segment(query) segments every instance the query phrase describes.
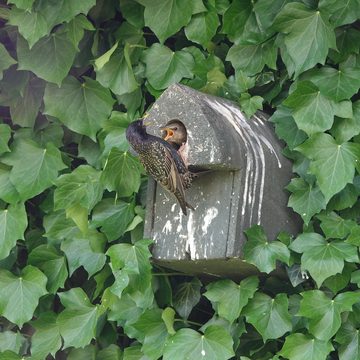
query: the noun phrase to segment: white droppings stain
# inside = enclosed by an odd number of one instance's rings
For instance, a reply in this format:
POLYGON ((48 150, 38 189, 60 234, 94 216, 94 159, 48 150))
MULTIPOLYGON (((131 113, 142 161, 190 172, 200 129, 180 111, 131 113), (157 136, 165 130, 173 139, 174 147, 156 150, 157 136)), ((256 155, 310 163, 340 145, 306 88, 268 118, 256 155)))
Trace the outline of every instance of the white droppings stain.
POLYGON ((190 212, 188 217, 187 224, 187 235, 188 233, 186 244, 186 250, 189 254, 190 255, 190 259, 196 259, 196 254, 195 235, 195 225, 194 216, 193 212, 190 212))
POLYGON ((212 207, 208 209, 207 209, 206 213, 204 217, 204 221, 202 227, 203 236, 204 235, 206 235, 209 227, 214 219, 216 218, 219 212, 217 208, 213 207, 212 207))
POLYGON ((167 234, 171 233, 172 229, 172 224, 170 220, 167 220, 162 230, 162 233, 163 231, 166 235, 167 234))
POLYGON ((203 349, 202 348, 201 355, 203 356, 207 355, 206 354, 205 350, 203 349))
POLYGON ((174 203, 171 208, 171 212, 174 212, 176 207, 176 203, 174 203))

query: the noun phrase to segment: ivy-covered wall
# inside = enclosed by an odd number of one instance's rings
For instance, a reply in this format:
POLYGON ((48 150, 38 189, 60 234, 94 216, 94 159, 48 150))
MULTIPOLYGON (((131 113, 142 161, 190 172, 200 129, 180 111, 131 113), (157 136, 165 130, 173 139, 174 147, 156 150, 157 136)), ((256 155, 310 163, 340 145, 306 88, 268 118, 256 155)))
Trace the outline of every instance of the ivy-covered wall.
POLYGON ((360 106, 358 91, 360 87, 360 4, 358 0, 232 0, 0 0, 0 359, 25 359, 164 360, 196 359, 289 360, 360 360, 360 278, 358 248, 360 244, 359 208, 360 180, 360 106), (284 152, 293 162, 294 178, 288 186, 289 204, 304 220, 303 232, 294 239, 285 233, 269 242, 261 228, 256 226, 248 230, 244 257, 264 274, 246 278, 239 283, 226 279, 204 283, 194 277, 170 273, 151 264, 151 239, 142 239, 146 178, 138 160, 128 152, 125 130, 130 122, 144 113, 165 88, 177 81, 199 90, 236 101, 249 118, 258 108, 271 113, 277 135, 286 145, 284 152), (286 267, 288 278, 278 278, 270 274, 277 264, 286 267))

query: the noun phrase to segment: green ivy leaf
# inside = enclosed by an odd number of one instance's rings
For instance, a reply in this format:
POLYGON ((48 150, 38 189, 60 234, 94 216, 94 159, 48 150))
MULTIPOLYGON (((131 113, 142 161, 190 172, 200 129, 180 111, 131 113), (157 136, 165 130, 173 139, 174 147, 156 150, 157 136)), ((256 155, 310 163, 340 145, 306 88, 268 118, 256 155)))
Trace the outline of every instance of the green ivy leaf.
POLYGON ((68 273, 64 256, 59 253, 54 246, 45 244, 37 247, 29 253, 28 262, 31 265, 36 266, 45 274, 48 279, 47 286, 49 292, 55 294, 59 288, 64 287, 65 282, 68 276, 68 273))
POLYGON ((66 255, 68 261, 70 276, 72 275, 75 270, 81 266, 87 271, 89 277, 99 271, 104 267, 106 260, 106 256, 100 249, 96 249, 94 243, 101 247, 104 242, 103 236, 96 232, 83 236, 79 235, 73 238, 63 241, 61 245, 61 249, 66 255))
POLYGON ((16 63, 16 62, 8 53, 6 49, 3 44, 0 43, 0 80, 2 80, 2 72, 7 69, 12 65, 16 63))
POLYGON ((269 273, 276 268, 276 260, 279 260, 287 264, 289 263, 290 253, 288 249, 284 244, 279 241, 268 241, 268 240, 264 231, 263 228, 258 225, 254 225, 249 229, 245 231, 248 240, 245 244, 244 249, 244 256, 245 260, 254 265, 261 271, 264 272, 269 273))
POLYGON ((302 298, 303 296, 298 315, 309 318, 309 330, 318 340, 328 341, 339 330, 341 323, 341 319, 340 314, 345 311, 351 311, 353 305, 360 301, 360 293, 347 292, 339 294, 332 301, 324 292, 317 290, 311 290, 302 293, 302 298))
POLYGON ((308 81, 302 81, 297 83, 296 91, 295 89, 282 104, 292 108, 292 114, 298 127, 309 135, 330 129, 333 123, 335 112, 333 102, 322 95, 318 88, 312 83, 308 81))
POLYGON ((57 321, 60 331, 60 333, 64 341, 64 349, 73 346, 78 348, 83 347, 89 344, 91 340, 95 335, 96 326, 98 318, 98 312, 97 307, 92 305, 84 292, 81 288, 72 288, 71 290, 58 294, 62 303, 65 308, 58 316, 57 321))
POLYGON ((291 317, 288 311, 288 299, 286 294, 278 294, 274 299, 265 294, 257 292, 254 297, 250 299, 249 304, 245 307, 244 312, 247 321, 254 326, 261 335, 265 343, 266 339, 275 339, 280 337, 286 333, 292 330, 291 317))
POLYGON ((247 20, 251 13, 252 9, 252 4, 250 0, 237 0, 232 2, 225 12, 223 16, 223 23, 222 32, 228 35, 230 40, 234 42, 242 33, 247 20))
POLYGON ((63 164, 60 151, 51 143, 48 143, 44 148, 39 146, 34 142, 30 140, 20 140, 15 142, 11 153, 5 156, 3 162, 11 166, 10 180, 20 195, 22 200, 26 200, 39 194, 51 186, 57 177, 59 171, 65 168, 65 165, 63 164))
POLYGON ((9 254, 11 250, 16 244, 17 240, 23 240, 25 230, 28 224, 26 211, 23 203, 17 203, 19 204, 9 205, 7 209, 3 210, 0 210, 0 230, 1 228, 0 237, 0 260, 6 258, 9 254))
MULTIPOLYGON (((283 8, 276 18, 274 24, 274 28, 285 34, 285 43, 286 49, 294 65, 295 78, 302 72, 311 68, 318 63, 324 64, 329 48, 336 49, 336 41, 334 32, 326 17, 322 12, 309 9, 307 6, 301 3, 289 3, 283 8)), ((288 65, 288 71, 292 76, 293 70, 289 71, 288 65)))
POLYGON ((178 313, 182 318, 187 319, 194 307, 200 300, 201 296, 200 292, 202 284, 197 278, 195 278, 188 282, 184 282, 177 286, 174 294, 173 305, 178 313))
POLYGON ((144 7, 138 3, 132 0, 120 0, 120 6, 122 14, 127 21, 132 25, 140 29, 144 27, 144 7))
POLYGON ((95 141, 97 131, 101 129, 105 121, 110 115, 114 101, 108 89, 104 88, 97 82, 89 78, 82 84, 73 77, 67 77, 60 88, 51 84, 47 84, 44 97, 45 109, 46 114, 56 117, 70 129, 78 133, 88 136, 95 141))
POLYGON ((123 359, 122 354, 123 356, 121 349, 116 345, 114 344, 112 344, 107 347, 102 349, 97 353, 96 358, 98 360, 121 360, 123 359))
POLYGON ((118 201, 115 203, 113 199, 108 198, 101 201, 95 208, 92 214, 92 224, 97 227, 100 227, 100 229, 107 237, 108 241, 112 241, 117 239, 123 235, 127 229, 128 226, 133 219, 135 215, 134 210, 134 205, 131 203, 127 203, 122 201, 118 201))
POLYGON ((321 93, 330 98, 338 102, 342 100, 349 99, 359 90, 360 86, 360 69, 352 67, 347 67, 336 69, 329 67, 325 66, 321 68, 311 72, 311 81, 320 89, 321 93))
POLYGON ((359 331, 356 326, 349 321, 345 321, 347 322, 343 323, 340 329, 336 334, 335 341, 341 345, 338 351, 339 357, 340 360, 349 360, 358 359, 360 352, 360 336, 359 331))
POLYGON ((262 104, 264 100, 262 97, 258 96, 252 96, 248 93, 242 93, 240 97, 239 101, 241 108, 245 113, 248 118, 255 114, 257 110, 262 109, 262 104))
POLYGON ((198 359, 205 358, 211 360, 215 360, 222 359, 226 360, 234 356, 232 345, 233 345, 233 341, 229 333, 223 328, 219 326, 214 325, 207 327, 203 335, 192 329, 180 329, 174 336, 170 338, 166 345, 163 356, 163 360, 178 360, 186 358, 193 359, 198 359))
POLYGON ((310 167, 310 171, 316 176, 319 186, 327 201, 334 195, 344 188, 347 183, 352 183, 355 171, 355 166, 360 156, 360 144, 346 142, 338 144, 330 135, 323 133, 314 135, 304 143, 296 148, 300 152, 312 160, 310 167))
POLYGON ((133 345, 135 346, 128 347, 124 349, 124 355, 123 360, 149 360, 149 358, 145 355, 143 353, 140 345, 133 345))
POLYGON ((236 70, 241 70, 247 75, 251 76, 257 74, 262 71, 265 65, 276 70, 277 49, 273 41, 268 41, 261 44, 255 45, 250 44, 248 45, 233 45, 230 49, 227 55, 226 60, 231 62, 231 63, 236 70))
POLYGON ((149 27, 156 35, 162 44, 168 38, 180 30, 181 28, 189 23, 193 10, 193 5, 191 0, 136 0, 145 7, 144 17, 145 19, 145 25, 149 27))
POLYGON ((239 285, 231 280, 221 280, 211 283, 207 286, 207 290, 204 294, 212 303, 214 308, 220 316, 232 323, 239 317, 243 309, 254 295, 258 287, 259 279, 253 276, 241 281, 239 285))
POLYGON ((26 10, 30 10, 35 0, 11 0, 7 2, 11 4, 15 4, 17 8, 26 10))
POLYGON ((286 142, 291 151, 297 146, 301 144, 307 137, 305 133, 297 127, 296 123, 294 119, 291 114, 291 110, 283 106, 278 106, 274 114, 271 116, 270 121, 275 122, 275 130, 278 137, 286 142))
POLYGON ((0 285, 2 289, 0 296, 0 314, 20 327, 26 322, 31 319, 38 304, 40 296, 47 294, 46 285, 47 280, 45 275, 41 271, 34 267, 29 265, 23 269, 20 276, 18 277, 6 270, 2 269, 0 271, 0 285))
POLYGON ((108 157, 101 177, 101 180, 108 191, 114 191, 118 192, 120 196, 130 196, 134 192, 138 192, 140 185, 140 165, 137 159, 128 152, 123 152, 113 147, 108 157))
POLYGON ((168 307, 163 310, 161 317, 165 324, 169 335, 173 335, 177 332, 174 329, 174 322, 175 314, 175 310, 169 307, 168 307))
POLYGON ((103 189, 100 182, 100 177, 101 173, 90 166, 86 165, 81 165, 69 174, 65 174, 59 177, 55 183, 57 187, 54 193, 54 210, 66 209, 74 205, 78 204, 90 211, 101 199, 103 193, 103 189))
POLYGON ((10 150, 8 146, 8 142, 9 142, 11 135, 11 128, 6 124, 0 124, 0 154, 2 154, 6 152, 9 152, 10 150))
POLYGON ((314 279, 319 287, 320 287, 324 280, 331 276, 342 272, 344 265, 344 260, 356 262, 357 252, 355 245, 349 248, 348 245, 351 245, 340 241, 335 241, 327 242, 320 234, 314 233, 305 233, 300 235, 290 244, 289 248, 298 253, 302 253, 301 260, 301 266, 303 270, 308 270, 310 274, 314 279))
POLYGON ((325 13, 331 14, 330 21, 333 23, 334 27, 338 27, 342 25, 349 24, 357 20, 360 14, 360 4, 355 0, 347 0, 346 3, 341 3, 335 0, 325 1, 327 0, 320 0, 319 5, 319 9, 325 13))
POLYGON ((326 360, 327 356, 333 349, 333 347, 330 342, 321 341, 308 335, 298 333, 294 333, 286 337, 284 345, 279 354, 284 357, 293 360, 326 360))
POLYGON ((68 37, 68 33, 56 32, 42 39, 38 42, 30 49, 26 41, 20 36, 18 37, 17 44, 17 50, 19 66, 19 70, 28 70, 34 72, 39 77, 45 80, 56 84, 60 86, 62 82, 67 75, 72 65, 78 50, 77 49, 68 37))
POLYGON ((178 82, 183 78, 192 78, 193 76, 192 70, 194 66, 194 60, 191 54, 182 50, 173 52, 168 47, 155 43, 145 52, 144 59, 146 66, 146 70, 145 74, 151 86, 158 90, 163 89, 174 83, 178 82))
POLYGON ((59 327, 57 323, 57 314, 50 312, 43 312, 37 320, 31 322, 32 327, 34 327, 36 331, 32 338, 31 355, 36 359, 46 358, 48 354, 52 354, 54 358, 56 353, 60 349, 62 344, 59 327))
POLYGON ((346 237, 350 233, 352 228, 356 226, 355 222, 351 220, 346 220, 341 217, 334 212, 329 213, 321 214, 316 217, 321 221, 320 226, 322 230, 327 238, 337 238, 342 239, 346 237))
MULTIPOLYGON (((127 43, 123 49, 119 47, 113 50, 114 47, 109 50, 110 54, 107 62, 100 68, 96 70, 97 75, 96 78, 102 86, 111 89, 114 93, 118 95, 122 95, 126 93, 130 93, 136 90, 139 86, 139 85, 135 78, 129 54, 129 46, 127 43)), ((106 52, 101 58, 107 54, 106 52)))
POLYGON ((22 346, 24 346, 25 340, 25 338, 19 332, 15 332, 6 330, 0 333, 0 352, 5 352, 6 350, 10 350, 14 352, 19 353, 22 346))
POLYGON ((302 218, 305 224, 308 225, 309 221, 311 220, 312 216, 318 213, 322 210, 326 208, 326 203, 325 198, 318 187, 310 184, 301 178, 293 178, 287 188, 287 190, 291 191, 292 193, 289 198, 288 206, 294 209, 302 218))
POLYGON ((218 27, 220 23, 218 16, 214 8, 207 11, 197 14, 193 16, 190 22, 185 28, 185 32, 186 36, 189 40, 197 43, 203 46, 203 48, 208 48, 209 43, 216 33, 218 27))
POLYGON ((142 352, 152 359, 158 359, 163 354, 166 344, 166 342, 169 336, 166 326, 162 318, 162 311, 159 309, 152 309, 145 312, 132 326, 138 331, 140 336, 141 336, 139 340, 142 342, 142 352))

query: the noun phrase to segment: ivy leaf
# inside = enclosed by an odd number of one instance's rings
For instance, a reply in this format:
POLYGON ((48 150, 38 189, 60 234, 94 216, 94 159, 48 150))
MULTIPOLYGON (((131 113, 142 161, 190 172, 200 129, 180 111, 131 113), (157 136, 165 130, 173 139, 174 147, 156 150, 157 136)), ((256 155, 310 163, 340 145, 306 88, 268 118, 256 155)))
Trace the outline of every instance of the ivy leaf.
POLYGON ((324 133, 314 135, 308 140, 296 148, 300 152, 312 160, 310 167, 310 171, 316 176, 319 186, 327 201, 334 195, 344 188, 347 183, 352 183, 355 171, 355 166, 360 156, 360 144, 346 142, 339 144, 329 135, 324 133))
POLYGON ((38 78, 34 76, 33 77, 29 77, 23 90, 20 96, 14 97, 12 102, 10 105, 10 110, 13 124, 14 123, 24 127, 33 127, 36 119, 37 118, 42 101, 45 87, 45 82, 38 78))
POLYGON ((8 53, 6 49, 3 44, 0 43, 0 80, 2 80, 2 72, 7 69, 12 65, 16 63, 16 62, 8 53))
POLYGON ((26 212, 25 207, 23 203, 17 203, 19 204, 9 205, 7 209, 3 210, 0 210, 0 230, 1 228, 0 237, 0 260, 6 258, 9 254, 12 248, 16 245, 16 240, 24 240, 24 232, 28 225, 26 212))
POLYGON ((278 294, 274 299, 265 294, 257 292, 253 298, 249 302, 247 306, 245 307, 244 312, 247 322, 253 325, 261 335, 264 341, 268 339, 275 339, 280 337, 287 332, 292 330, 291 317, 288 311, 288 299, 286 294, 278 294))
MULTIPOLYGON (((290 3, 284 6, 284 7, 276 18, 274 24, 274 28, 285 34, 285 43, 286 49, 294 65, 295 77, 306 70, 310 69, 318 63, 324 64, 329 48, 336 49, 336 43, 335 34, 325 15, 321 12, 310 9, 301 3, 290 3)), ((287 70, 292 76, 292 71, 287 70)))
POLYGON ((36 331, 32 337, 31 354, 35 359, 46 358, 49 353, 55 357, 55 353, 60 349, 62 344, 59 327, 57 323, 57 314, 50 312, 42 312, 39 318, 31 322, 32 327, 34 327, 36 331))
POLYGON ((128 347, 124 349, 124 355, 123 360, 149 360, 149 358, 142 352, 141 347, 140 345, 133 345, 135 346, 128 347))
POLYGON ((286 106, 292 108, 292 114, 298 127, 309 135, 319 132, 322 132, 331 128, 334 120, 335 110, 332 101, 322 95, 318 88, 312 83, 308 81, 300 81, 297 85, 296 90, 291 93, 283 103, 286 106))
POLYGON ((215 35, 218 27, 220 23, 218 16, 214 8, 208 11, 197 14, 193 16, 190 22, 185 28, 185 34, 188 39, 203 46, 203 48, 207 48, 211 40, 215 35))
POLYGON ((170 85, 178 82, 183 78, 192 78, 193 76, 192 70, 194 65, 194 59, 191 54, 182 50, 174 52, 167 47, 166 46, 155 43, 145 53, 144 59, 146 64, 146 69, 145 74, 151 86, 158 90, 166 88, 170 85))
POLYGON ((360 352, 360 337, 359 330, 349 321, 345 321, 347 322, 343 323, 340 329, 336 334, 335 341, 341 345, 338 351, 339 357, 340 360, 347 360, 358 359, 360 352))
POLYGON ((332 301, 324 292, 317 290, 310 290, 302 293, 302 299, 298 315, 306 317, 310 319, 309 324, 309 330, 318 340, 328 341, 339 330, 341 323, 341 319, 340 314, 345 311, 351 311, 353 305, 360 301, 360 293, 347 292, 339 294, 332 301))
POLYGON ((113 147, 108 157, 101 177, 101 180, 108 191, 114 191, 118 192, 120 196, 130 196, 134 192, 138 192, 140 185, 140 167, 138 160, 128 152, 123 152, 113 147))
POLYGON ((6 124, 0 124, 0 154, 2 154, 6 152, 9 152, 10 150, 8 146, 8 143, 10 139, 11 135, 11 131, 10 127, 6 124))
POLYGON ((100 69, 96 70, 97 75, 96 78, 99 83, 103 86, 112 90, 115 94, 120 95, 127 93, 130 93, 136 90, 139 86, 135 78, 129 54, 129 46, 128 44, 122 49, 118 47, 114 52, 113 47, 108 51, 112 53, 108 56, 110 56, 108 60, 100 69))
POLYGON ((6 270, 0 268, 0 285, 2 290, 0 294, 0 314, 20 327, 26 322, 31 319, 38 304, 40 296, 47 294, 46 285, 47 280, 44 274, 35 267, 28 265, 22 271, 20 276, 18 277, 6 270))
POLYGON ((90 166, 86 165, 81 165, 69 174, 65 174, 59 177, 56 181, 56 185, 57 187, 54 193, 54 210, 65 209, 69 208, 74 205, 80 205, 89 211, 100 201, 103 193, 103 189, 100 182, 100 177, 101 173, 90 166))
POLYGON ((11 182, 19 193, 22 200, 26 200, 39 194, 52 185, 57 177, 59 171, 65 168, 65 165, 63 164, 60 151, 51 143, 48 143, 45 148, 39 146, 34 142, 30 140, 23 140, 21 139, 15 142, 12 152, 3 159, 3 162, 12 166, 10 177, 11 182))
POLYGON ((62 303, 65 308, 58 316, 57 323, 59 327, 61 335, 64 341, 64 349, 73 346, 77 348, 87 346, 95 335, 96 326, 98 318, 98 314, 97 307, 92 305, 84 292, 81 288, 72 288, 71 290, 64 292, 58 294, 62 303))
POLYGON ((252 9, 252 4, 250 0, 238 0, 232 2, 225 12, 223 16, 223 23, 222 32, 228 35, 230 40, 234 42, 242 33, 247 20, 251 13, 252 9))
POLYGON ((331 213, 321 214, 316 217, 321 221, 320 226, 322 230, 327 238, 337 238, 342 239, 346 237, 356 225, 355 221, 350 220, 346 220, 341 217, 334 212, 329 212, 331 213))
POLYGON ((273 69, 276 69, 277 50, 275 46, 273 41, 268 41, 261 44, 255 45, 250 44, 248 45, 233 45, 230 49, 227 55, 226 60, 231 62, 232 66, 237 70, 241 70, 247 75, 251 76, 260 73, 263 69, 265 65, 273 69))
POLYGON ((327 342, 319 340, 308 335, 298 333, 294 333, 286 337, 284 346, 278 354, 286 358, 293 360, 326 360, 327 356, 333 349, 331 342, 327 342))
POLYGON ((324 196, 318 187, 310 184, 301 178, 294 178, 286 188, 292 193, 289 198, 288 206, 294 209, 302 218, 307 226, 312 217, 314 215, 326 208, 326 202, 324 196))
POLYGON ((89 78, 82 84, 73 77, 67 77, 60 88, 51 84, 47 84, 44 97, 45 109, 46 114, 56 117, 70 129, 78 133, 89 136, 92 140, 96 140, 96 132, 101 129, 105 121, 110 115, 114 101, 108 89, 104 88, 97 82, 89 78))
POLYGON ((49 292, 55 294, 59 288, 63 287, 68 276, 68 273, 64 256, 59 253, 54 246, 47 244, 46 246, 45 244, 37 247, 29 253, 28 262, 31 265, 36 266, 45 274, 48 279, 47 286, 49 292))
POLYGON ((333 68, 325 66, 321 68, 311 72, 311 81, 320 89, 321 93, 330 98, 338 102, 342 100, 349 99, 356 93, 357 93, 360 87, 360 69, 352 67, 345 67, 338 69, 333 68))
POLYGON ((279 241, 268 241, 265 233, 262 227, 258 225, 254 225, 249 229, 245 231, 248 240, 245 244, 244 249, 244 256, 245 260, 252 264, 256 266, 260 271, 268 273, 275 269, 276 265, 276 260, 279 260, 287 264, 289 263, 290 253, 288 249, 284 244, 279 241))
POLYGON ((144 27, 144 7, 138 3, 133 1, 134 0, 120 0, 120 6, 122 14, 127 21, 132 25, 140 29, 144 27))
POLYGON ((331 276, 342 272, 344 265, 344 260, 356 260, 357 252, 356 247, 348 248, 346 243, 339 241, 335 241, 327 242, 320 234, 314 233, 305 233, 300 235, 290 244, 289 248, 298 253, 302 253, 301 260, 301 266, 303 270, 307 270, 314 279, 319 287, 320 287, 324 280, 331 276))
POLYGON ((301 144, 307 137, 305 133, 297 127, 294 119, 291 114, 291 110, 283 106, 278 106, 274 114, 271 116, 270 121, 275 122, 275 130, 278 137, 286 142, 290 149, 292 150, 297 146, 301 144))
POLYGON ((89 277, 99 271, 104 267, 106 260, 105 254, 99 251, 94 251, 99 249, 93 249, 94 246, 93 243, 104 243, 103 238, 100 233, 95 232, 84 236, 79 235, 73 238, 63 241, 61 245, 61 249, 66 255, 68 261, 70 276, 72 275, 75 270, 81 266, 87 271, 89 277))
POLYGON ((349 24, 357 20, 359 16, 360 12, 360 7, 359 3, 355 0, 348 0, 344 3, 340 3, 334 0, 327 1, 325 0, 320 0, 319 5, 319 9, 324 12, 331 15, 330 20, 333 23, 334 27, 338 27, 342 25, 349 24))
POLYGON ((97 353, 96 358, 98 360, 121 360, 123 359, 121 350, 117 345, 113 344, 112 344, 107 347, 102 349, 97 353))
POLYGON ((188 282, 184 282, 177 286, 174 294, 173 305, 176 310, 180 316, 184 319, 188 318, 195 305, 200 301, 201 296, 200 292, 202 284, 197 278, 195 278, 188 282))
POLYGON ((163 310, 161 317, 165 324, 167 329, 167 331, 170 335, 174 335, 176 332, 174 329, 174 324, 175 312, 172 308, 168 307, 163 310))
POLYGON ((145 7, 144 17, 145 21, 145 25, 149 27, 153 31, 162 44, 169 37, 179 31, 181 28, 189 23, 193 10, 192 0, 136 0, 145 7))
POLYGON ((243 309, 254 295, 258 287, 259 279, 253 276, 241 281, 239 285, 231 280, 221 280, 211 283, 207 286, 207 290, 204 295, 212 302, 214 308, 220 316, 232 323, 239 317, 243 309))
POLYGON ((239 100, 239 105, 240 103, 241 108, 245 113, 248 118, 255 114, 257 110, 262 109, 262 104, 264 100, 262 97, 258 96, 252 96, 248 93, 242 93, 239 100))
POLYGON ((35 0, 11 0, 7 3, 15 4, 17 8, 26 10, 30 10, 35 0))
POLYGON ((178 360, 186 358, 193 359, 198 359, 205 358, 211 360, 215 360, 222 359, 226 360, 234 356, 233 347, 233 341, 230 334, 223 328, 212 324, 211 326, 207 327, 203 335, 192 329, 180 329, 174 336, 170 338, 166 345, 163 356, 163 360, 178 360))
POLYGON ((128 244, 117 244, 110 247, 106 253, 110 257, 111 263, 114 269, 126 269, 129 273, 136 274, 143 276, 147 276, 151 270, 151 266, 148 260, 150 258, 151 254, 148 248, 152 241, 148 240, 139 240, 134 245, 128 244))
POLYGON ((24 346, 25 338, 18 332, 14 333, 16 332, 5 330, 7 331, 2 331, 0 334, 0 353, 9 350, 19 353, 22 346, 24 346))
POLYGON ((117 201, 115 204, 113 199, 107 198, 109 199, 103 199, 95 208, 92 214, 92 224, 97 227, 101 227, 101 230, 106 236, 109 242, 117 239, 123 235, 127 229, 128 226, 133 219, 135 215, 134 210, 134 206, 132 203, 128 203, 121 201, 117 201))
POLYGON ((154 359, 158 359, 163 354, 166 343, 169 336, 166 326, 162 318, 162 311, 159 309, 152 309, 147 311, 132 325, 139 333, 140 339, 139 339, 142 343, 142 350, 149 358, 154 359))
POLYGON ((19 66, 19 70, 28 70, 34 72, 39 77, 49 82, 55 83, 60 86, 62 82, 67 75, 72 65, 78 50, 68 38, 67 33, 57 32, 39 40, 30 50, 26 41, 20 36, 18 37, 17 44, 17 50, 19 66))

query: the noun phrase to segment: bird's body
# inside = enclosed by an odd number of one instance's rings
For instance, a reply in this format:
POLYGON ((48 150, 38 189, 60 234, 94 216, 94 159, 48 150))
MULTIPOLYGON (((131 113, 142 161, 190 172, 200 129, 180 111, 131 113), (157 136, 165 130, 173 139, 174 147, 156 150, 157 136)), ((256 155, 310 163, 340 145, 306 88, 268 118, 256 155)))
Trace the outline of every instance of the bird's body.
POLYGON ((146 172, 156 180, 164 188, 175 195, 185 215, 187 214, 187 207, 193 209, 191 205, 186 202, 185 197, 185 190, 191 186, 192 175, 188 170, 182 159, 174 148, 161 138, 148 134, 142 120, 138 120, 130 124, 126 132, 127 139, 133 148, 138 154, 140 160, 144 167, 146 172))

